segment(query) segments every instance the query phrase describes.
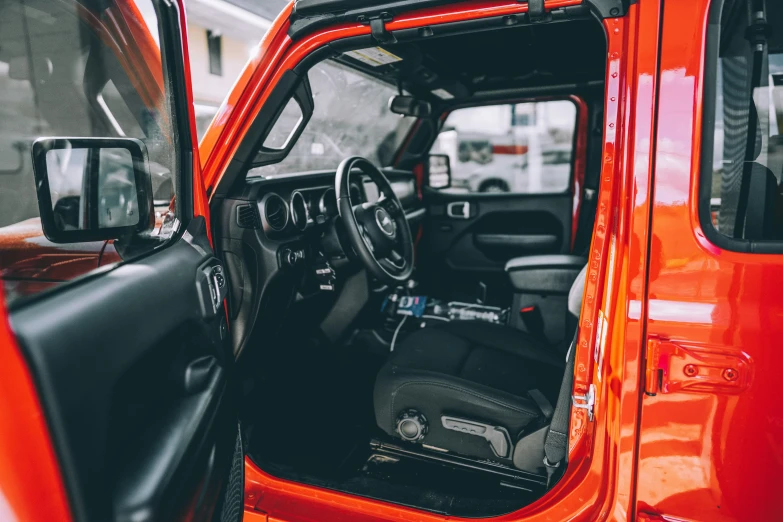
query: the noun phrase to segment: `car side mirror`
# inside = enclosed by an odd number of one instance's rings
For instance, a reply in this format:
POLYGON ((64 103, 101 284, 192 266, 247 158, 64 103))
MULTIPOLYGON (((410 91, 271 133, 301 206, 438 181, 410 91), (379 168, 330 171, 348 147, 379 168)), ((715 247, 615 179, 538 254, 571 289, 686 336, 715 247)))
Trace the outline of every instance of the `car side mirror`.
POLYGON ((451 180, 450 159, 448 155, 444 154, 430 154, 428 157, 426 177, 428 185, 432 188, 439 189, 451 187, 451 180))
POLYGON ((55 243, 70 243, 118 239, 126 235, 149 229, 154 225, 153 201, 150 172, 145 145, 139 140, 128 138, 55 138, 39 138, 32 145, 33 166, 36 183, 41 223, 45 237, 55 243))
POLYGON ((389 103, 389 110, 393 113, 405 116, 422 117, 428 117, 431 113, 431 106, 429 102, 417 99, 411 96, 395 95, 390 98, 389 103))

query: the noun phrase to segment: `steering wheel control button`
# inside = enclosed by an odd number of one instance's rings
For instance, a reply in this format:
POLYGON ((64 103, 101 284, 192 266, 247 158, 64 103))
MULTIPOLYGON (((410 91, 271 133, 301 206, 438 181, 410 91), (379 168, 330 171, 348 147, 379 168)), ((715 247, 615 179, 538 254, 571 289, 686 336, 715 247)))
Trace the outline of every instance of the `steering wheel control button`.
POLYGON ((398 417, 396 425, 396 430, 399 436, 404 440, 415 443, 420 442, 424 439, 428 431, 428 425, 426 417, 415 409, 404 410, 398 417))

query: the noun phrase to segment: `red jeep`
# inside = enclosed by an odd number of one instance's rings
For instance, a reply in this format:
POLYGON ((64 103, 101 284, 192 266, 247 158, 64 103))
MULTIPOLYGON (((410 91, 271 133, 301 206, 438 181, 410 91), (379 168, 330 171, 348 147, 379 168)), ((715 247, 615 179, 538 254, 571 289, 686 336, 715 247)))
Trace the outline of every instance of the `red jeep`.
POLYGON ((528 520, 751 521, 779 519, 776 496, 783 488, 783 417, 774 370, 783 364, 778 340, 783 334, 783 3, 766 0, 295 0, 278 16, 198 145, 196 140, 183 2, 171 0, 0 0, 0 153, 8 165, 0 173, 0 368, 0 518, 12 520, 160 521, 275 521, 528 520))

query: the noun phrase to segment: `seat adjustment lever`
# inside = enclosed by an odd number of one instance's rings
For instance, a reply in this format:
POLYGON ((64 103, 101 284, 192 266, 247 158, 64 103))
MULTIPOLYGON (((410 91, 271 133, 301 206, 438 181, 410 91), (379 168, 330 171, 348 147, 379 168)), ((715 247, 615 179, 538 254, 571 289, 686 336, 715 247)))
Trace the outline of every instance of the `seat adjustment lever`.
POLYGON ((488 441, 495 455, 501 458, 509 458, 511 444, 510 437, 505 428, 491 425, 475 421, 446 416, 441 416, 442 426, 447 429, 481 437, 488 441))

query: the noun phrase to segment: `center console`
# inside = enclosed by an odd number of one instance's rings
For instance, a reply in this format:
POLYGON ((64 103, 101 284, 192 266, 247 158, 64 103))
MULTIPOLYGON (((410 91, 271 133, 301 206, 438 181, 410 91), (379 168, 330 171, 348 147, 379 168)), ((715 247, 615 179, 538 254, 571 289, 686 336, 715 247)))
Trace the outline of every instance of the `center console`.
POLYGON ((386 298, 382 307, 382 312, 390 318, 400 319, 406 317, 410 317, 422 320, 457 321, 463 321, 470 320, 487 322, 497 324, 507 324, 509 309, 485 305, 477 303, 468 303, 453 301, 446 301, 424 296, 412 296, 399 291, 391 294, 386 298))

